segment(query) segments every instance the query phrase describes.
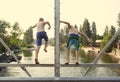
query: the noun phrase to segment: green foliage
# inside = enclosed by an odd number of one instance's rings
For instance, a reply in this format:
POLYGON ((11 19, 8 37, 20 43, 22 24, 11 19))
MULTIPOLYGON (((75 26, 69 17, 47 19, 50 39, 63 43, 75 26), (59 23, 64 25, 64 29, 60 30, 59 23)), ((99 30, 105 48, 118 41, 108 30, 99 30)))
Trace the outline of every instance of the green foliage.
POLYGON ((3 20, 0 20, 0 37, 2 37, 3 38, 7 33, 6 29, 10 28, 10 23, 3 20))
POLYGON ((91 29, 89 21, 87 20, 89 19, 85 19, 83 25, 83 31, 90 39, 91 37, 91 32, 90 27, 91 29))
POLYGON ((96 27, 96 25, 94 21, 92 24, 91 36, 92 42, 93 40, 92 45, 95 45, 96 37, 97 32, 96 27))
POLYGON ((23 39, 23 43, 24 45, 22 46, 27 46, 33 42, 33 32, 32 27, 29 27, 28 31, 27 29, 26 32, 25 31, 23 39))
MULTIPOLYGON (((3 20, 0 20, 0 36, 10 48, 11 49, 19 49, 19 46, 21 46, 21 40, 18 38, 21 36, 22 32, 22 30, 21 30, 19 25, 16 21, 12 27, 10 24, 10 23, 3 20)), ((0 44, 0 53, 6 52, 6 49, 2 46, 4 45, 0 44)))
POLYGON ((102 40, 103 38, 103 36, 101 35, 96 35, 96 39, 98 40, 102 40))
MULTIPOLYGON (((7 41, 9 37, 8 37, 6 29, 10 28, 10 24, 7 22, 3 20, 0 20, 0 37, 9 44, 7 41)), ((1 53, 6 51, 4 47, 3 48, 2 44, 0 44, 0 53, 1 53)))
MULTIPOLYGON (((101 41, 100 49, 101 49, 105 46, 115 33, 115 27, 111 26, 111 28, 108 34, 105 35, 102 42, 101 41)), ((110 47, 106 49, 106 52, 111 52, 112 51, 115 44, 117 40, 117 39, 113 41, 113 43, 109 46, 110 47)))
POLYGON ((54 42, 54 38, 50 38, 49 41, 49 45, 54 46, 55 46, 54 42))
POLYGON ((12 36, 10 36, 10 42, 12 45, 21 46, 21 40, 19 38, 22 34, 23 33, 21 29, 20 28, 19 24, 16 22, 15 22, 11 29, 11 32, 10 32, 12 36))
MULTIPOLYGON (((111 34, 107 34, 109 35, 105 35, 102 42, 101 41, 100 49, 102 49, 108 42, 111 38, 112 37, 111 34)), ((105 50, 108 51, 108 50, 109 49, 105 50)), ((109 50, 111 51, 110 48, 109 50)))
POLYGON ((103 36, 104 36, 108 35, 109 31, 108 32, 109 28, 110 27, 106 26, 103 36))
POLYGON ((74 28, 78 29, 78 26, 76 25, 75 24, 74 28))
MULTIPOLYGON (((91 29, 89 21, 87 20, 89 19, 85 19, 83 25, 83 29, 82 27, 83 33, 85 33, 90 39, 91 37, 91 32, 90 27, 91 29)), ((82 37, 83 43, 84 45, 88 46, 89 43, 87 42, 89 41, 85 40, 87 39, 82 37)))
MULTIPOLYGON (((118 15, 118 21, 117 21, 119 28, 120 26, 120 12, 118 15)), ((118 36, 118 40, 120 40, 120 33, 118 36)))
POLYGON ((27 50, 25 50, 23 51, 24 57, 31 57, 32 56, 32 52, 27 50))
POLYGON ((118 22, 117 20, 118 23, 119 28, 120 26, 120 12, 118 15, 118 22))
POLYGON ((59 34, 60 42, 60 44, 67 43, 69 35, 69 31, 67 26, 65 26, 63 30, 62 28, 59 34))

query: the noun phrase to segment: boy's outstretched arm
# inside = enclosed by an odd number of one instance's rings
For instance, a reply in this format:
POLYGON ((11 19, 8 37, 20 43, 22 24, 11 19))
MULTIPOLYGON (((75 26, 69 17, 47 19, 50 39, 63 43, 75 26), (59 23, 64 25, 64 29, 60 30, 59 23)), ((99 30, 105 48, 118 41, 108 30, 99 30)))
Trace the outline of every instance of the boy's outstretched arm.
POLYGON ((77 32, 80 34, 85 37, 88 41, 89 43, 90 41, 89 37, 85 34, 81 32, 77 32))
POLYGON ((34 28, 36 27, 36 23, 34 26, 31 27, 34 28))
POLYGON ((50 27, 48 29, 52 28, 51 27, 50 23, 48 21, 44 23, 46 24, 50 27))
POLYGON ((68 25, 68 28, 71 28, 71 26, 69 22, 64 21, 60 21, 60 23, 63 23, 68 25))

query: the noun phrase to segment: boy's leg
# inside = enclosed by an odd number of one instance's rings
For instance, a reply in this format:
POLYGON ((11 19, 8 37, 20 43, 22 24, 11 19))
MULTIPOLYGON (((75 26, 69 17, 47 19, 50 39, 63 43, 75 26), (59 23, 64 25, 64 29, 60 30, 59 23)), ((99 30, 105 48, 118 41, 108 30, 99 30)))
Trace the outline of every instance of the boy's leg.
POLYGON ((39 64, 38 57, 40 46, 36 46, 35 55, 35 63, 38 64, 39 64))
POLYGON ((67 49, 66 51, 67 61, 66 59, 66 64, 69 64, 70 58, 70 50, 67 49))
POLYGON ((76 64, 79 64, 79 60, 78 59, 79 57, 78 53, 79 47, 79 41, 77 40, 74 41, 75 50, 76 60, 76 64))
POLYGON ((47 49, 48 41, 45 41, 45 44, 44 51, 47 52, 47 49))
POLYGON ((44 51, 47 52, 48 41, 48 37, 46 32, 44 32, 43 37, 45 41, 44 51))
POLYGON ((39 64, 38 57, 39 52, 42 42, 41 33, 38 33, 37 36, 36 46, 35 53, 35 63, 38 64, 39 64))
POLYGON ((67 59, 65 64, 69 64, 70 60, 70 49, 72 45, 72 40, 69 40, 67 44, 67 48, 66 53, 67 59))
POLYGON ((78 54, 78 50, 75 50, 76 60, 76 64, 79 63, 78 58, 79 58, 78 54))

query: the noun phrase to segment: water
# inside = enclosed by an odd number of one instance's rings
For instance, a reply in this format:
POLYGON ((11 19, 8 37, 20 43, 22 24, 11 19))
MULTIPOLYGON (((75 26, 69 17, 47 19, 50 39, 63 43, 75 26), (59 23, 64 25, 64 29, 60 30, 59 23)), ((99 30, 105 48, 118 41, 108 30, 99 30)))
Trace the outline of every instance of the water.
MULTIPOLYGON (((87 76, 102 77, 114 77, 115 75, 115 77, 119 76, 119 73, 116 71, 120 69, 119 68, 115 68, 105 67, 94 67, 88 72, 87 76)), ((69 68, 61 68, 62 70, 61 69, 62 76, 67 77, 65 76, 70 77, 68 76, 72 77, 70 76, 75 77, 83 77, 83 75, 86 71, 87 68, 85 67, 71 67, 69 68)), ((95 52, 91 52, 85 53, 85 52, 81 50, 81 51, 78 52, 82 54, 80 54, 79 62, 82 63, 89 63, 93 62, 93 61, 96 57, 97 56, 95 52)), ((98 63, 113 63, 114 62, 112 58, 111 59, 108 55, 106 56, 107 55, 103 56, 102 55, 101 59, 99 59, 98 63)), ((74 50, 71 50, 71 56, 70 54, 71 59, 70 57, 70 63, 73 64, 75 63, 75 59, 74 50)), ((61 52, 62 56, 61 54, 61 59, 62 63, 65 62, 66 58, 65 57, 66 53, 65 52, 61 52)))
MULTIPOLYGON (((54 77, 54 68, 52 67, 26 67, 26 68, 30 73, 32 76, 33 77, 54 77)), ((19 67, 9 67, 5 69, 6 70, 0 71, 0 76, 3 77, 28 77, 24 71, 19 67)), ((39 56, 39 60, 41 64, 54 64, 54 47, 48 47, 48 51, 47 53, 43 51, 43 47, 42 45, 39 56)), ((22 62, 22 64, 35 64, 34 60, 35 58, 35 52, 34 50, 32 51, 24 51, 18 55, 21 55, 22 56, 22 60, 19 62, 22 62)), ((11 63, 15 63, 17 62, 13 62, 11 63)))
MULTIPOLYGON (((95 67, 91 69, 87 75, 87 76, 102 77, 118 77, 120 74, 120 70, 119 68, 97 67, 95 69, 95 67)), ((27 67, 26 69, 29 71, 33 78, 34 77, 54 77, 54 67, 27 67)), ((61 67, 60 69, 60 73, 61 77, 83 77, 83 75, 87 68, 85 67, 61 67)), ((26 74, 21 68, 17 67, 7 67, 7 68, 1 71, 0 72, 0 77, 29 77, 26 74)), ((47 53, 43 51, 43 47, 42 45, 39 56, 39 60, 41 64, 54 64, 54 47, 49 46, 48 48, 48 52, 47 53)), ((21 54, 22 58, 21 62, 24 64, 32 64, 36 63, 34 61, 35 56, 35 52, 34 50, 32 51, 25 51, 19 54, 20 56, 21 54)), ((90 63, 95 59, 96 55, 97 54, 93 52, 87 53, 86 53, 83 51, 79 51, 80 55, 79 62, 82 63, 90 63)), ((102 56, 100 60, 99 59, 98 63, 115 63, 115 61, 107 55, 103 55, 105 56, 102 56)), ((64 49, 60 51, 60 63, 63 64, 65 63, 66 59, 66 54, 64 49)), ((71 64, 74 64, 75 63, 75 59, 74 50, 71 50, 70 61, 71 64)), ((14 63, 16 62, 11 62, 14 63)))

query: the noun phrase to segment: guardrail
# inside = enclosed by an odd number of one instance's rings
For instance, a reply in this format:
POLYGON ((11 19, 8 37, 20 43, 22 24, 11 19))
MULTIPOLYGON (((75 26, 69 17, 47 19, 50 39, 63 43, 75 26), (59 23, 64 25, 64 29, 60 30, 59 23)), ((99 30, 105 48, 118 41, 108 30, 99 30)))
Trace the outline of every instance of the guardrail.
MULTIPOLYGON (((70 65, 61 64, 57 66, 62 67, 91 67, 89 66, 96 67, 120 67, 120 64, 115 63, 111 63, 99 64, 94 64, 94 65, 91 63, 83 63, 78 65, 72 64, 68 64, 70 65)), ((0 63, 0 67, 55 67, 55 64, 12 64, 4 63, 0 63)))
POLYGON ((106 48, 107 48, 118 35, 120 31, 120 28, 119 30, 114 36, 110 42, 108 42, 108 46, 107 44, 104 49, 103 48, 102 52, 100 52, 98 56, 93 63, 88 63, 76 65, 72 64, 67 65, 61 64, 60 63, 60 59, 59 61, 60 56, 59 51, 59 30, 60 24, 59 22, 60 18, 59 13, 60 15, 60 0, 54 0, 55 4, 55 38, 56 36, 55 41, 55 64, 36 64, 38 65, 34 64, 20 64, 18 60, 16 58, 15 56, 9 48, 3 41, 4 40, 0 39, 2 44, 4 45, 9 52, 11 52, 11 53, 15 59, 16 59, 18 63, 19 64, 9 64, 3 63, 5 64, 1 63, 0 66, 1 67, 21 67, 28 75, 29 77, 30 75, 29 79, 28 77, 12 78, 9 77, 5 78, 7 77, 2 78, 4 77, 0 77, 0 81, 5 82, 75 82, 73 81, 78 82, 92 82, 90 81, 95 82, 119 82, 120 80, 120 78, 118 77, 112 77, 108 78, 104 77, 85 77, 87 76, 81 77, 60 77, 60 67, 89 67, 87 71, 85 72, 85 76, 91 68, 91 67, 95 67, 93 66, 98 67, 120 67, 120 64, 111 63, 107 64, 96 64, 97 61, 106 48), (31 77, 31 75, 29 73, 25 68, 26 67, 53 67, 55 68, 54 73, 55 73, 55 77, 41 77, 35 78, 37 77, 31 77))

